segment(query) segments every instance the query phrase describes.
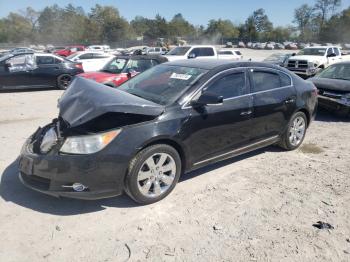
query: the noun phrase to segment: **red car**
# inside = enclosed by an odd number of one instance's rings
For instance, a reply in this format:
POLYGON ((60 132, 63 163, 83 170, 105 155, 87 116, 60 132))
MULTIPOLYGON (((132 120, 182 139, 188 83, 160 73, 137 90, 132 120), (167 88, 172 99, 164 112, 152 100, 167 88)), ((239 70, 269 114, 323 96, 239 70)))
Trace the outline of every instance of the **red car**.
POLYGON ((142 72, 154 66, 168 61, 167 58, 161 56, 155 55, 136 55, 132 56, 117 56, 105 65, 103 69, 97 72, 93 72, 83 73, 78 76, 84 77, 109 86, 116 87, 120 85, 129 79, 142 72))
POLYGON ((81 45, 76 45, 72 46, 69 46, 62 50, 58 50, 53 53, 60 56, 66 57, 70 56, 70 55, 75 53, 79 51, 83 51, 85 50, 85 46, 81 45))

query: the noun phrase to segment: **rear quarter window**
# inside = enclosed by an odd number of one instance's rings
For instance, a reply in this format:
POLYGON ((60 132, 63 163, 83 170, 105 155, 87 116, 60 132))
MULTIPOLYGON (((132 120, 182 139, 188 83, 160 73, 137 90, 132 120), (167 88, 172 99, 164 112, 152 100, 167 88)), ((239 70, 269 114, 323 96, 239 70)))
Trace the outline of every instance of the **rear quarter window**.
POLYGON ((281 87, 287 86, 291 86, 292 85, 291 80, 291 78, 287 75, 283 73, 280 73, 281 85, 281 87))
POLYGON ((51 64, 55 64, 55 58, 51 56, 40 56, 36 57, 36 63, 39 65, 51 64))
POLYGON ((265 91, 281 87, 291 86, 291 80, 289 76, 283 73, 278 73, 267 71, 254 71, 252 74, 252 78, 254 86, 253 88, 254 92, 258 92, 265 91))

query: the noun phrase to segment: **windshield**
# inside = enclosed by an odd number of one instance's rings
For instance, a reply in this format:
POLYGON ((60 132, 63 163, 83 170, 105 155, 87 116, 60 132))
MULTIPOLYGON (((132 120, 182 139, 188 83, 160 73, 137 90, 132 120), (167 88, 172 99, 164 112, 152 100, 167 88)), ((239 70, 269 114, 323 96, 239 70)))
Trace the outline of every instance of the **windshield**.
POLYGON ((326 52, 327 49, 325 48, 306 48, 302 50, 297 54, 300 55, 307 55, 320 56, 324 56, 326 52))
POLYGON ((166 54, 169 55, 176 55, 180 56, 181 55, 185 55, 188 51, 191 48, 189 47, 177 47, 173 49, 166 54))
POLYGON ((108 63, 107 63, 101 71, 104 72, 110 73, 117 74, 121 73, 125 67, 129 59, 121 58, 114 58, 108 63))
POLYGON ((330 66, 318 74, 317 76, 321 78, 327 78, 334 79, 349 80, 350 82, 350 64, 338 64, 330 66))
POLYGON ((274 61, 283 62, 285 59, 286 55, 284 54, 273 54, 271 55, 264 60, 265 61, 274 61))
POLYGON ((197 68, 184 67, 178 66, 160 65, 152 68, 122 84, 119 89, 142 98, 149 100, 158 104, 165 105, 171 104, 175 101, 204 74, 208 71, 197 68))

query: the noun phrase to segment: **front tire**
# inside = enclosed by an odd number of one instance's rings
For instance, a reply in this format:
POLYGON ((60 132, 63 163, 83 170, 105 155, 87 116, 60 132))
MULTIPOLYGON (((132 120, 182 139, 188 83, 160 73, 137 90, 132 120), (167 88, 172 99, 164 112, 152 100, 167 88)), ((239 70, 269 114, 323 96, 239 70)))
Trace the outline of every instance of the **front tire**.
POLYGON ((307 120, 306 115, 302 112, 296 112, 291 118, 288 124, 288 126, 285 132, 282 136, 279 146, 287 150, 294 150, 298 148, 302 143, 305 137, 307 126, 307 120))
POLYGON ((72 76, 68 74, 62 74, 57 77, 57 87, 62 90, 66 90, 69 86, 71 82, 72 78, 72 76))
POLYGON ((173 190, 177 183, 181 174, 181 159, 178 152, 171 146, 164 144, 157 144, 144 149, 137 154, 130 163, 129 170, 126 179, 126 192, 135 202, 142 204, 150 204, 159 201, 167 196, 173 190))

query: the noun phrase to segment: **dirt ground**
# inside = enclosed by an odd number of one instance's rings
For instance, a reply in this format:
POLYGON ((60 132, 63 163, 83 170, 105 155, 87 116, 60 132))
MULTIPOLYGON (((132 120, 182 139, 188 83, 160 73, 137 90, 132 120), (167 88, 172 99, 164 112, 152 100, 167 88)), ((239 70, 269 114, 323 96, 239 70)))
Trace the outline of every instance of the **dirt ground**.
MULTIPOLYGON (((275 147, 271 147, 228 160, 185 175, 172 193, 165 199, 153 205, 139 206, 125 196, 96 201, 84 201, 65 199, 58 199, 35 192, 22 186, 17 177, 17 157, 24 140, 40 125, 45 124, 57 115, 57 101, 62 91, 39 91, 0 93, 0 261, 193 261, 350 261, 350 121, 321 111, 309 129, 302 148, 292 152, 285 152, 275 147), (335 229, 318 229, 312 226, 318 221, 330 223, 335 229)), ((255 57, 258 61, 271 52, 265 51, 242 50, 246 58, 255 57)))

